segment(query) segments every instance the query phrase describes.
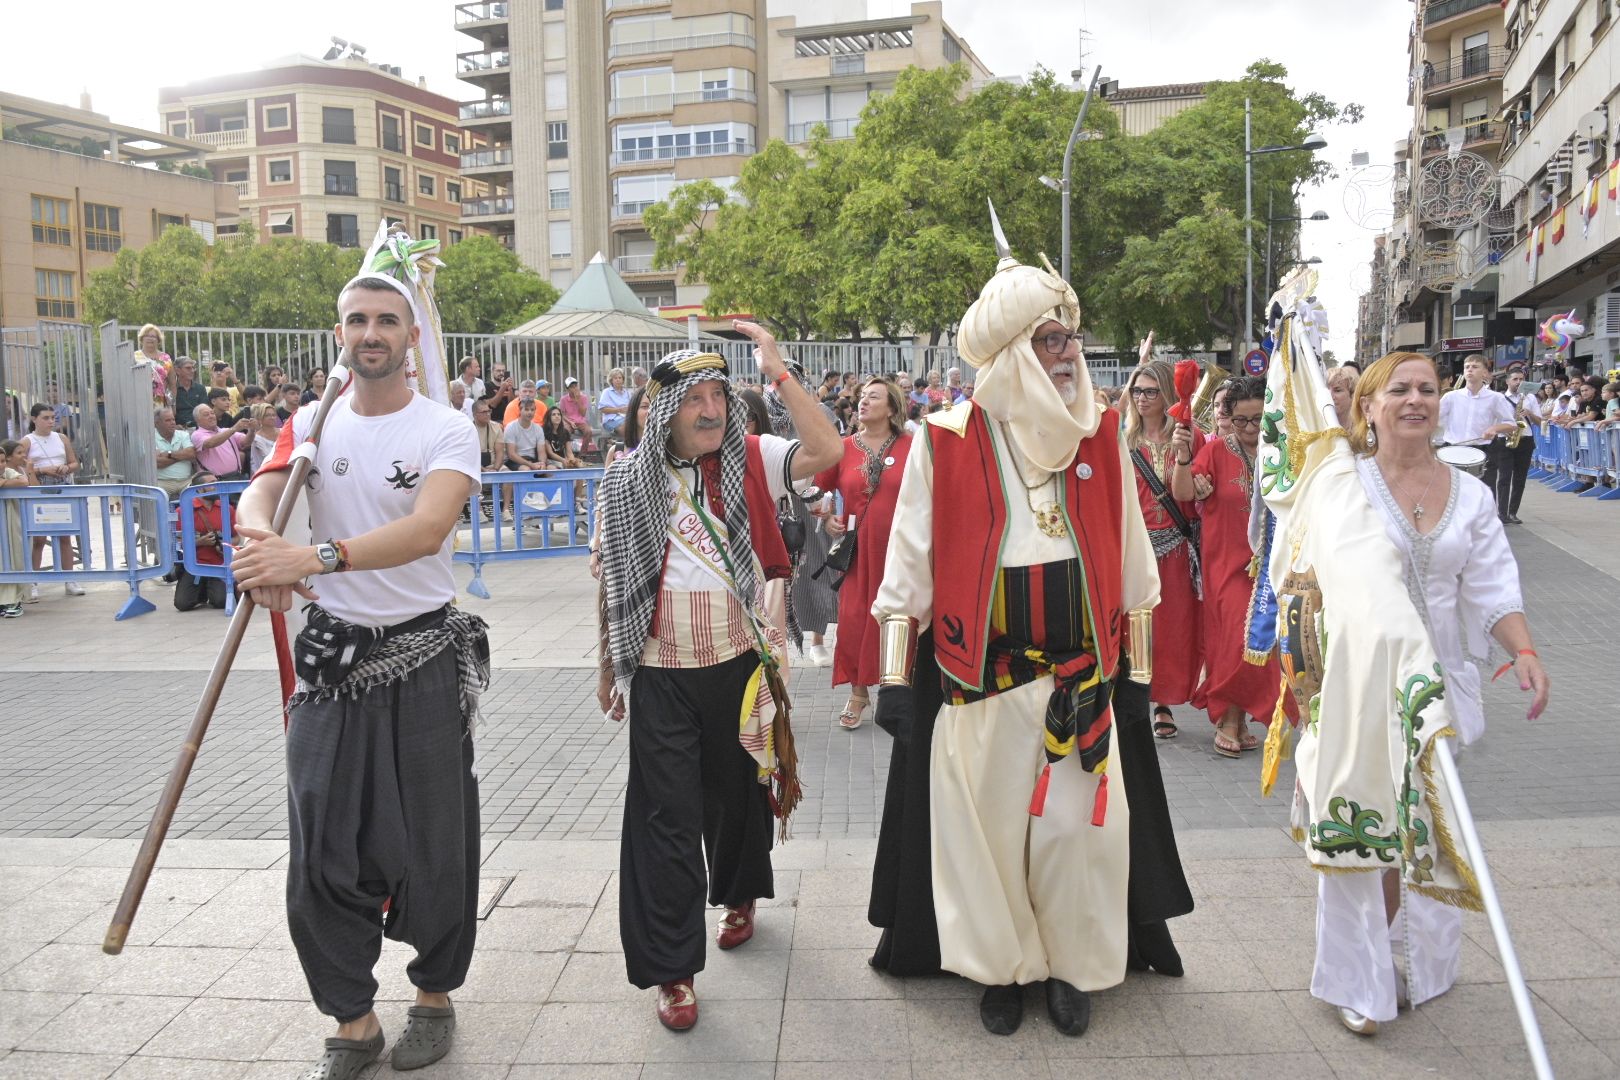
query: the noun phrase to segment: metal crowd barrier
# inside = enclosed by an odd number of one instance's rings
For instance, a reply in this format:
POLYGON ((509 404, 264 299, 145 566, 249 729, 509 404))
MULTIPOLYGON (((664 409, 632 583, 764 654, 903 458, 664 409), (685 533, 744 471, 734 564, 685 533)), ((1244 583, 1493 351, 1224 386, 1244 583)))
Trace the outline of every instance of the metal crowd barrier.
POLYGON ((236 589, 230 566, 233 556, 234 516, 237 499, 249 485, 249 481, 217 481, 212 483, 187 486, 175 500, 181 561, 185 573, 194 577, 223 579, 225 583, 225 615, 233 615, 236 605, 236 589), (223 564, 200 563, 197 559, 197 535, 193 505, 195 498, 218 497, 224 505, 221 514, 221 551, 224 560, 223 564))
POLYGON ((1537 433, 1533 469, 1529 475, 1559 492, 1578 492, 1581 496, 1606 501, 1620 500, 1620 426, 1611 426, 1601 430, 1592 422, 1564 426, 1544 424, 1537 433))
POLYGON ((156 606, 140 595, 140 582, 164 576, 175 559, 173 532, 166 527, 168 498, 161 488, 124 484, 100 484, 0 489, 0 583, 30 585, 75 582, 121 581, 127 583, 131 594, 114 616, 119 621, 152 611, 156 606), (63 540, 76 550, 78 566, 28 570, 34 540, 44 540, 54 562, 57 557, 57 540, 63 540), (16 513, 21 525, 21 551, 12 551, 10 517, 16 513), (99 530, 93 527, 92 501, 99 502, 99 530), (91 541, 99 531, 99 549, 91 541))
POLYGON ((487 600, 491 594, 482 578, 483 567, 488 563, 559 556, 588 554, 590 539, 595 532, 597 486, 604 472, 601 468, 524 471, 483 472, 481 487, 468 498, 470 532, 457 532, 453 561, 472 565, 473 575, 466 591, 487 600), (487 490, 491 511, 490 522, 483 518, 487 490), (509 497, 514 506, 511 522, 504 519, 509 497), (554 530, 559 526, 564 527, 560 542, 554 530), (486 529, 492 532, 486 543, 486 529))

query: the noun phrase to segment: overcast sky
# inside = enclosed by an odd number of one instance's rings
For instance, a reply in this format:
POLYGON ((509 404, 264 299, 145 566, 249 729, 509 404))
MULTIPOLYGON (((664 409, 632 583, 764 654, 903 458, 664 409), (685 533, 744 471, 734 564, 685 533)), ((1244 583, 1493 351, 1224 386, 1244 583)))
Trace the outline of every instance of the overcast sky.
MULTIPOLYGON (((1372 237, 1387 221, 1388 193, 1380 175, 1348 169, 1352 151, 1369 151, 1373 166, 1387 166, 1411 119, 1406 100, 1406 35, 1413 15, 1409 0, 1316 3, 1246 0, 945 0, 946 19, 996 74, 1025 74, 1038 63, 1064 75, 1079 65, 1079 29, 1088 30, 1086 67, 1098 64, 1124 86, 1238 77, 1251 61, 1263 56, 1286 64, 1293 87, 1366 106, 1364 123, 1325 130, 1330 146, 1323 154, 1339 168, 1340 178, 1304 194, 1303 213, 1324 209, 1333 220, 1303 226, 1302 251, 1321 258, 1321 293, 1332 323, 1331 346, 1341 358, 1352 354, 1356 296, 1367 288, 1372 237)), ((294 52, 321 55, 333 34, 366 45, 369 60, 400 65, 409 77, 426 76, 430 88, 459 99, 477 96, 453 77, 455 56, 472 42, 454 31, 452 0, 395 0, 378 20, 361 19, 357 6, 334 5, 328 0, 276 0, 274 4, 197 3, 163 0, 76 0, 65 24, 62 4, 0 0, 0 90, 76 105, 81 92, 89 92, 94 108, 121 122, 156 127, 157 87, 253 67, 294 52)), ((909 0, 868 0, 870 15, 881 16, 909 11, 909 0)))

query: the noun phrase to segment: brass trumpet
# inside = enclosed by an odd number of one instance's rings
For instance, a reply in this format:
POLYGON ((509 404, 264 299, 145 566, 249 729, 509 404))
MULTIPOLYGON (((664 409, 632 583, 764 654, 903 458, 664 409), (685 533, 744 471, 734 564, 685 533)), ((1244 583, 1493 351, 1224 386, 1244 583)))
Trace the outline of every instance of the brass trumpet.
POLYGON ((1216 392, 1230 375, 1216 363, 1209 363, 1204 366, 1203 372, 1190 404, 1191 413, 1197 426, 1206 432, 1214 431, 1214 398, 1216 392))

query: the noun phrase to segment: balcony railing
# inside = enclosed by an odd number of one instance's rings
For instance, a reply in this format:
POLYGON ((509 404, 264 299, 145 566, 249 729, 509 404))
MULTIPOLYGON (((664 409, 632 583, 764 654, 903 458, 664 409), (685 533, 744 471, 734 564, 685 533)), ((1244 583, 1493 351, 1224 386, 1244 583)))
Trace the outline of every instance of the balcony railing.
POLYGON ((1471 265, 1472 273, 1479 274, 1489 267, 1498 265, 1515 245, 1515 236, 1511 233, 1494 233, 1487 236, 1485 244, 1475 249, 1472 254, 1471 265))
POLYGON ((512 104, 510 99, 503 98, 459 103, 459 117, 462 121, 511 116, 512 104))
POLYGON ((638 41, 620 42, 609 45, 608 59, 631 56, 726 46, 735 46, 746 49, 753 49, 756 43, 753 35, 733 33, 717 33, 638 41))
POLYGON ((664 6, 669 4, 671 0, 606 0, 606 10, 613 10, 651 6, 664 6))
POLYGON ((1484 7, 1499 6, 1499 0, 1431 0, 1423 8, 1423 21, 1426 28, 1446 19, 1484 7))
POLYGON ((243 180, 231 182, 238 194, 240 198, 248 198, 250 194, 250 181, 243 180))
POLYGON ((465 3, 456 5, 456 23, 457 27, 476 22, 483 22, 509 18, 509 4, 500 0, 492 0, 492 2, 476 3, 465 3))
POLYGON ((610 165, 622 165, 653 161, 666 161, 680 158, 734 155, 752 155, 755 151, 753 144, 740 140, 711 144, 636 148, 614 152, 610 157, 610 165))
POLYGON ((329 195, 357 196, 358 192, 357 180, 354 176, 338 174, 325 174, 324 192, 329 195))
POLYGON ((639 220, 646 209, 654 205, 656 200, 648 200, 635 202, 615 203, 613 214, 615 219, 632 219, 639 220))
POLYGON ((509 50, 493 50, 484 52, 465 53, 458 56, 458 73, 465 74, 505 69, 510 67, 511 55, 509 50))
POLYGON ((239 149, 253 146, 252 133, 246 129, 236 129, 210 132, 199 132, 190 137, 194 140, 209 146, 216 150, 239 149))
MULTIPOLYGON (((1463 149, 1474 148, 1484 145, 1500 143, 1506 128, 1504 122, 1482 121, 1464 125, 1463 149)), ((1433 156, 1447 151, 1449 146, 1447 135, 1443 133, 1434 133, 1424 137, 1421 146, 1421 154, 1425 157, 1433 156)))
POLYGON ((1424 66, 1422 79, 1425 92, 1430 93, 1478 79, 1500 78, 1505 70, 1509 51, 1501 47, 1484 47, 1465 51, 1458 56, 1436 64, 1424 66))
POLYGON ((504 195, 461 201, 461 213, 464 218, 469 217, 504 215, 514 214, 514 203, 512 195, 504 195))
POLYGON ((643 255, 622 255, 613 259, 614 268, 621 273, 639 273, 650 272, 655 269, 653 264, 654 256, 650 254, 643 255))
POLYGON ((484 168, 510 166, 513 161, 512 148, 507 147, 481 149, 462 153, 460 157, 460 168, 465 169, 484 168))
POLYGON ((713 102, 735 101, 751 104, 758 102, 755 91, 738 88, 725 88, 620 98, 611 99, 608 106, 609 117, 629 114, 667 112, 679 105, 713 102))
POLYGON ((786 141, 790 144, 795 144, 808 142, 814 129, 818 126, 825 126, 828 131, 828 138, 836 140, 853 138, 855 130, 861 120, 857 117, 788 124, 786 131, 786 141))

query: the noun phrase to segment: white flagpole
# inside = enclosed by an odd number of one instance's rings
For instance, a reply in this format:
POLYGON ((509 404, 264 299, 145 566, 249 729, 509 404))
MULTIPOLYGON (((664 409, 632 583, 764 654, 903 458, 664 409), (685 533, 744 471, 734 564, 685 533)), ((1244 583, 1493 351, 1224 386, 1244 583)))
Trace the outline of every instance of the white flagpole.
POLYGON ((1447 738, 1435 738, 1436 756, 1451 796, 1450 810, 1473 868, 1488 919, 1492 929, 1537 1080, 1553 1080, 1554 1076, 1530 996, 1507 925, 1475 824, 1447 738))

